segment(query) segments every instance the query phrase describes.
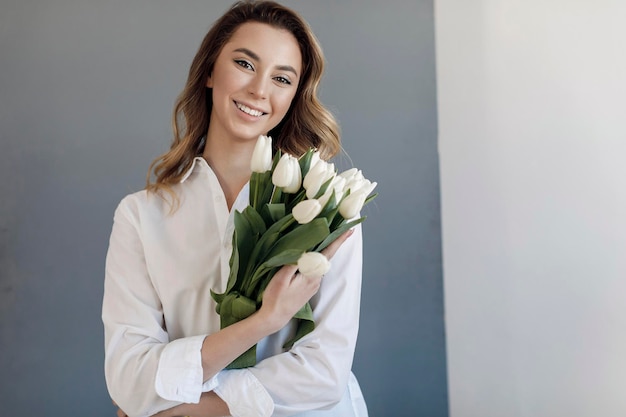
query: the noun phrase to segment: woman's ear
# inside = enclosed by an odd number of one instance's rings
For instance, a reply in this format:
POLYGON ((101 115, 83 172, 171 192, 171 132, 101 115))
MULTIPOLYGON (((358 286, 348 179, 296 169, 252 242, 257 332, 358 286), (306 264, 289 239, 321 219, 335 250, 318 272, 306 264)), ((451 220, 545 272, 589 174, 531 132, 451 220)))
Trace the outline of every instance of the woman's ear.
POLYGON ((211 88, 213 87, 212 79, 211 75, 209 75, 206 82, 206 87, 211 88))

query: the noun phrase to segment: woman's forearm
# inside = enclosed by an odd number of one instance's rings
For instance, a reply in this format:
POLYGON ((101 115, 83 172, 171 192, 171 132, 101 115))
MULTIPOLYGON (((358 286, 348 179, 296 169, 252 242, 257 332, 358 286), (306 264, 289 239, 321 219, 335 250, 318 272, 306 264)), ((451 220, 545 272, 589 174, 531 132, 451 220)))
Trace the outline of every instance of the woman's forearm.
POLYGON ((227 405, 221 398, 211 391, 209 392, 203 393, 198 404, 190 404, 184 403, 154 415, 151 417, 180 417, 184 416, 195 417, 217 417, 230 416, 230 412, 227 405))
POLYGON ((260 310, 248 318, 227 327, 214 334, 209 335, 204 339, 201 352, 204 382, 223 369, 235 359, 246 351, 260 340, 280 329, 264 316, 260 310))

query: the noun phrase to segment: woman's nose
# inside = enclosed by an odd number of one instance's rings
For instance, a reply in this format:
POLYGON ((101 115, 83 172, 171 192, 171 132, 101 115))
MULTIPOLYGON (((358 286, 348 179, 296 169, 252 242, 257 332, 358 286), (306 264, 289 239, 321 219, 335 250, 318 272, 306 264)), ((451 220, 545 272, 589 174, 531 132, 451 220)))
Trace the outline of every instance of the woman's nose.
POLYGON ((256 98, 259 99, 264 99, 266 98, 268 86, 267 85, 267 81, 264 77, 258 76, 253 78, 250 82, 248 86, 248 92, 256 98))

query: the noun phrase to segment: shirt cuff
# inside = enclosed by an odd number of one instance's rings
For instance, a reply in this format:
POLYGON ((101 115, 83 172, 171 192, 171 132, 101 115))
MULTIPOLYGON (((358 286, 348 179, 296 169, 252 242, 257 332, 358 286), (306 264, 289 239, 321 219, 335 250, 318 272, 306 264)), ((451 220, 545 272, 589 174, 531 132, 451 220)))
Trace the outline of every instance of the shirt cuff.
POLYGON ((155 388, 158 395, 166 400, 188 403, 198 403, 202 392, 212 391, 217 384, 217 376, 212 378, 203 383, 203 372, 201 354, 202 344, 206 336, 200 335, 172 341, 164 348, 159 359, 155 382, 155 388))
POLYGON ((238 369, 234 370, 224 370, 219 373, 219 385, 213 390, 228 406, 232 417, 270 417, 274 410, 274 404, 272 398, 260 382, 252 373, 245 369, 238 369))

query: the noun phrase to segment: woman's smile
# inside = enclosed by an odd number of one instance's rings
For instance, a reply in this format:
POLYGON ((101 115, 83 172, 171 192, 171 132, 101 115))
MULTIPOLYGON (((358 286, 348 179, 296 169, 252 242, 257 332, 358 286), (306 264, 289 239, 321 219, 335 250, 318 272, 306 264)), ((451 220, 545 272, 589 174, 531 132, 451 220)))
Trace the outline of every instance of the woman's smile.
POLYGON ((258 118, 267 114, 267 113, 262 111, 258 109, 253 108, 245 104, 235 101, 234 102, 235 104, 238 109, 242 112, 248 115, 258 118))

